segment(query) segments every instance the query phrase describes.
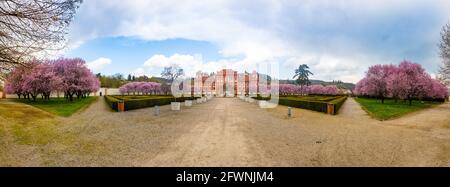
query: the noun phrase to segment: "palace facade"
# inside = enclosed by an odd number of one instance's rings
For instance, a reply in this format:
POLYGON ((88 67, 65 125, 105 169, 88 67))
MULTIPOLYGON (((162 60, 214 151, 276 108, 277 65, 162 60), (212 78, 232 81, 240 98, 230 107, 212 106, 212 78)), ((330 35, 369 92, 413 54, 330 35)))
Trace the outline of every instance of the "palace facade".
POLYGON ((197 73, 195 78, 192 78, 191 85, 191 94, 196 96, 205 95, 214 95, 217 97, 234 97, 238 95, 256 95, 259 91, 259 85, 258 85, 260 74, 255 71, 251 73, 243 72, 245 73, 239 73, 231 69, 223 69, 213 74, 197 73))

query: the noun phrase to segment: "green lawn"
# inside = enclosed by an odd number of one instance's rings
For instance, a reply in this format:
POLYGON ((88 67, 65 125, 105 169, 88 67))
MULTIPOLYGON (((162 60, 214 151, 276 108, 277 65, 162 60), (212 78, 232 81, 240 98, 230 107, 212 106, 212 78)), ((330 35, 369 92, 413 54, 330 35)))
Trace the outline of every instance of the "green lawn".
MULTIPOLYGON (((98 159, 108 153, 104 146, 104 142, 82 138, 78 130, 67 130, 61 122, 53 115, 49 113, 21 102, 12 102, 0 99, 0 166, 59 166, 63 163, 67 164, 72 162, 75 157, 80 156, 84 158, 93 155, 98 159), (62 162, 65 158, 68 161, 62 162)), ((85 100, 93 101, 97 98, 93 97, 85 100)))
POLYGON ((69 117, 70 116, 81 109, 82 109, 90 105, 90 104, 98 99, 98 97, 86 97, 88 98, 80 99, 75 99, 71 102, 63 98, 51 98, 49 101, 45 100, 37 99, 36 101, 32 101, 21 99, 16 99, 16 101, 30 105, 43 110, 51 113, 54 114, 65 117, 69 117))
POLYGON ((379 100, 368 98, 354 98, 361 105, 363 109, 367 111, 369 115, 379 120, 386 120, 394 118, 399 117, 408 113, 414 112, 440 104, 439 102, 421 101, 413 101, 411 106, 407 101, 400 101, 400 100, 396 102, 390 99, 385 99, 384 104, 379 100))

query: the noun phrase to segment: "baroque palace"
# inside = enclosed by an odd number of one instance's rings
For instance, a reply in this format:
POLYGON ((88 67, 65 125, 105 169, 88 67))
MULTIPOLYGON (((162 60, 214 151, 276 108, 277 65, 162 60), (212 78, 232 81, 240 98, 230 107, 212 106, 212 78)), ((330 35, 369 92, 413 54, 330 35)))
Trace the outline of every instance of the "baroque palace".
POLYGON ((265 86, 261 85, 260 79, 264 79, 269 76, 262 74, 260 74, 255 71, 251 73, 246 72, 244 73, 239 73, 231 69, 223 69, 213 74, 209 74, 200 72, 196 74, 196 77, 191 79, 191 86, 190 93, 185 91, 184 94, 187 95, 191 94, 196 96, 203 95, 214 95, 217 97, 235 97, 238 95, 255 95, 263 90, 262 87, 267 88, 268 84, 270 84, 270 81, 266 82, 265 86))

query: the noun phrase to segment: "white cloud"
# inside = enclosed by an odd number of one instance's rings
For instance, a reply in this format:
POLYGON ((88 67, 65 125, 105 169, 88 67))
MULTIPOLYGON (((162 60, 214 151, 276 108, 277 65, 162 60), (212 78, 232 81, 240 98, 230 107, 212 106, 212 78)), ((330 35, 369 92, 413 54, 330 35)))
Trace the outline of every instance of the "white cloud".
POLYGON ((141 76, 147 75, 145 69, 141 67, 138 68, 132 72, 133 75, 138 77, 141 76))
POLYGON ((103 57, 101 57, 93 61, 86 63, 86 66, 93 71, 97 71, 102 70, 105 66, 110 65, 112 61, 111 60, 111 59, 103 57))
POLYGON ((159 76, 159 73, 162 72, 163 68, 169 66, 176 65, 180 67, 184 70, 186 76, 194 76, 198 71, 211 72, 216 71, 228 62, 221 61, 220 63, 216 62, 203 62, 202 56, 200 55, 178 54, 176 53, 170 56, 167 56, 159 54, 156 54, 152 56, 147 60, 143 63, 142 67, 138 68, 135 72, 142 74, 148 74, 154 76, 159 76))
MULTIPOLYGON (((173 65, 176 65, 183 69, 186 77, 194 77, 198 71, 209 73, 216 72, 222 69, 232 69, 241 72, 247 71, 248 72, 257 71, 261 73, 268 74, 273 76, 279 78, 279 72, 274 70, 279 70, 279 67, 274 67, 273 61, 268 60, 266 61, 255 61, 247 58, 241 59, 223 59, 216 61, 203 61, 202 55, 178 54, 176 53, 170 56, 167 56, 159 54, 154 55, 144 62, 143 65, 134 71, 134 74, 143 75, 155 76, 159 76, 163 69, 165 67, 173 65), (268 69, 268 64, 272 63, 271 67, 272 69, 268 69), (275 72, 269 72, 270 70, 275 72)), ((279 63, 275 63, 275 65, 279 65, 279 63)))

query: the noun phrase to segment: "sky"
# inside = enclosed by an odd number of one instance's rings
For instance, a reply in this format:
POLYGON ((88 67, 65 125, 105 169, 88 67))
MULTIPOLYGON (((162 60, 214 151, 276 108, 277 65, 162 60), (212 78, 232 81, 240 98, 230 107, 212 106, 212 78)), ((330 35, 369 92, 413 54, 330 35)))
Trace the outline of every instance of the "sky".
POLYGON ((63 57, 79 57, 85 59, 89 68, 95 73, 110 75, 117 73, 137 75, 160 76, 163 67, 175 64, 181 66, 185 71, 187 76, 192 76, 198 71, 213 72, 223 68, 231 68, 240 72, 256 70, 267 64, 276 64, 280 79, 291 79, 297 66, 306 63, 314 74, 311 78, 329 81, 338 80, 355 83, 363 77, 369 66, 376 64, 397 64, 404 60, 409 60, 421 64, 432 76, 436 74, 441 61, 438 54, 438 45, 441 27, 450 21, 450 1, 446 0, 267 0, 188 0, 184 1, 172 0, 86 0, 80 7, 68 31, 68 48, 62 52, 63 57))

